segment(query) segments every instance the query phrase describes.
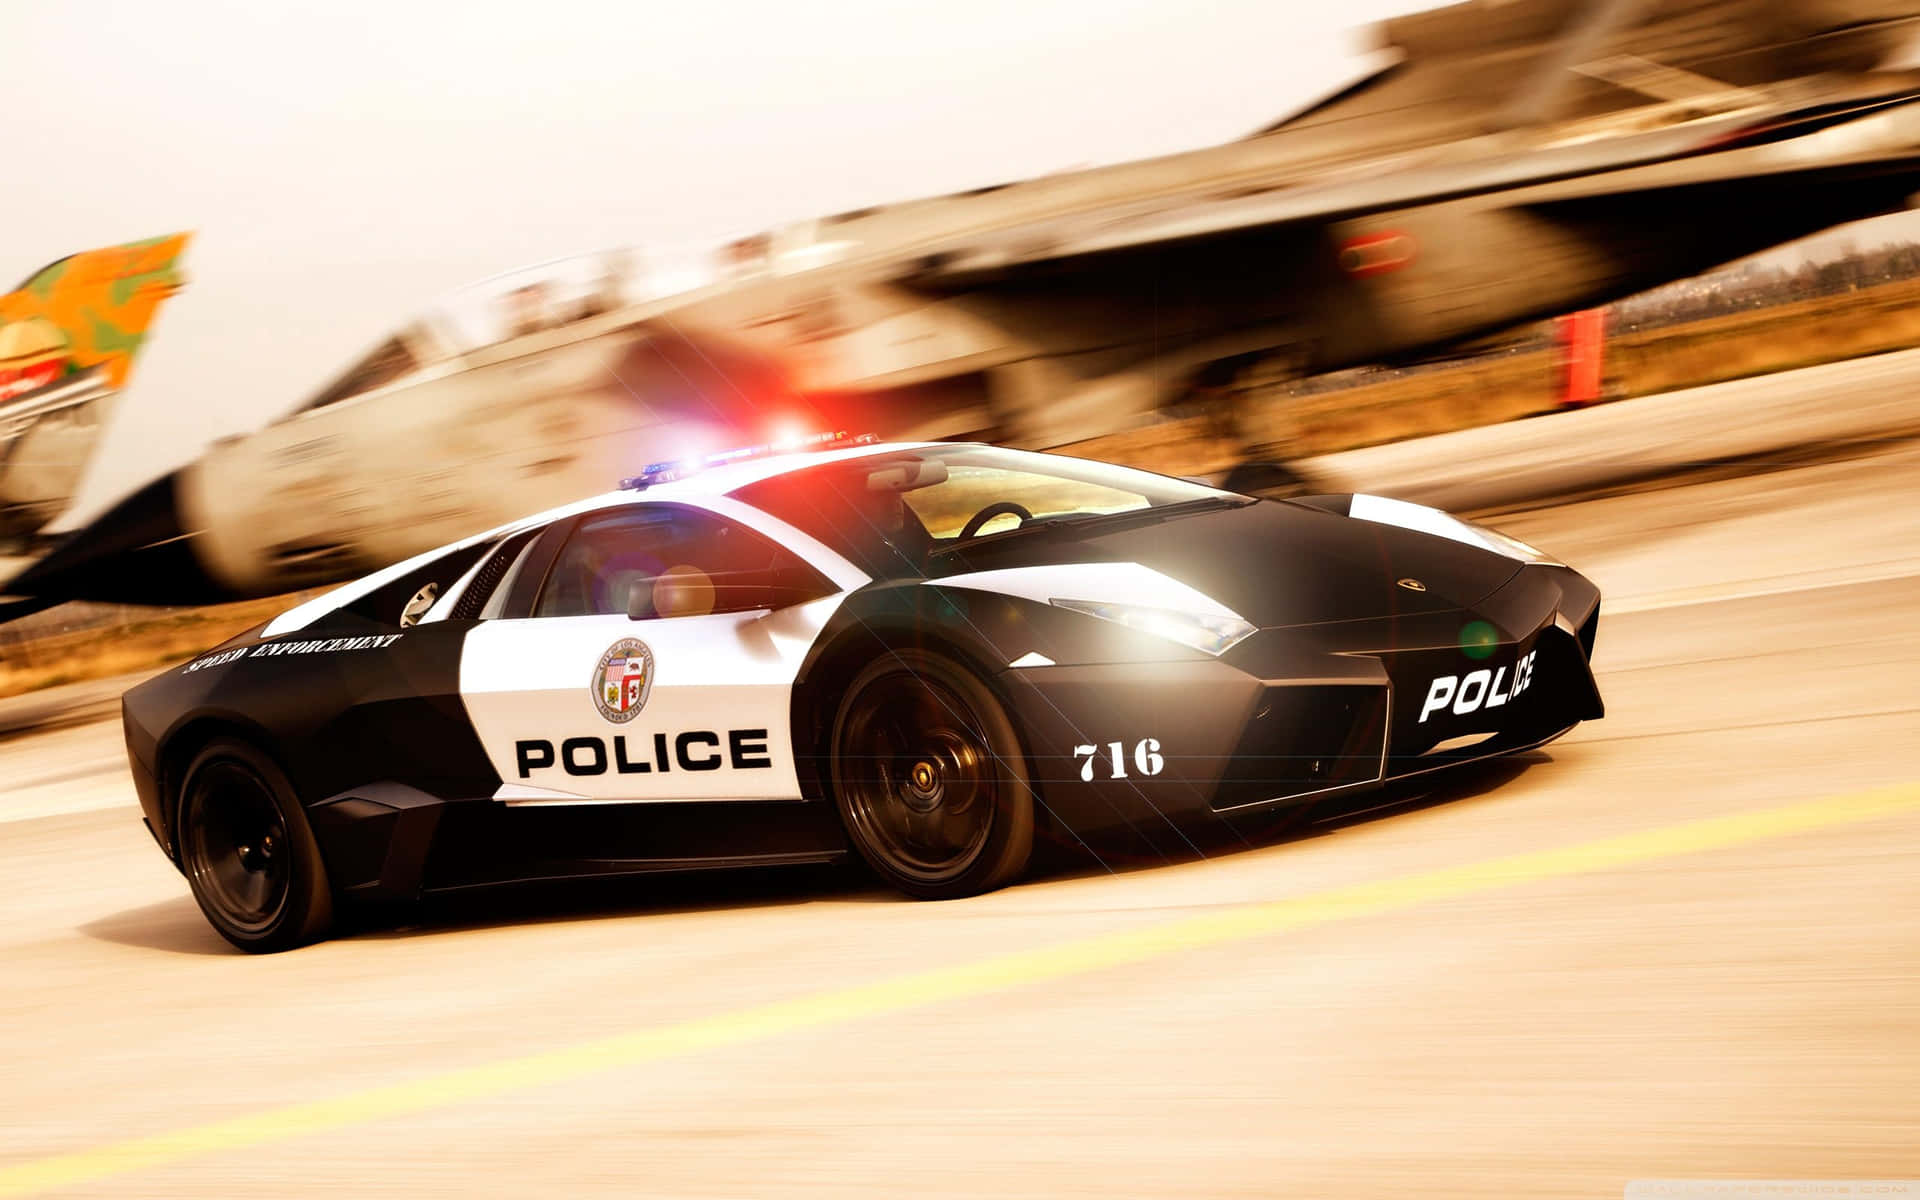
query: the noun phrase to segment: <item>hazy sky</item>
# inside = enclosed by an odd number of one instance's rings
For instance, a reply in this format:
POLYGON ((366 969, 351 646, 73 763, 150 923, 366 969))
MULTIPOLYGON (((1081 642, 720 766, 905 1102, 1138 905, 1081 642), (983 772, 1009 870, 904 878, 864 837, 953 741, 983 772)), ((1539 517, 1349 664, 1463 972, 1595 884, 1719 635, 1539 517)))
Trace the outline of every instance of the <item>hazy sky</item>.
POLYGON ((380 3, 22 3, 7 4, 0 40, 0 111, 7 114, 12 182, 0 191, 0 287, 73 250, 182 229, 198 231, 185 263, 190 285, 161 315, 75 516, 188 458, 214 437, 255 427, 294 406, 381 335, 449 289, 529 263, 624 243, 684 244, 872 203, 1201 145, 1243 134, 1331 84, 1344 68, 1353 24, 1420 4, 1257 0, 1203 4, 1153 0, 968 0, 962 3, 380 3))

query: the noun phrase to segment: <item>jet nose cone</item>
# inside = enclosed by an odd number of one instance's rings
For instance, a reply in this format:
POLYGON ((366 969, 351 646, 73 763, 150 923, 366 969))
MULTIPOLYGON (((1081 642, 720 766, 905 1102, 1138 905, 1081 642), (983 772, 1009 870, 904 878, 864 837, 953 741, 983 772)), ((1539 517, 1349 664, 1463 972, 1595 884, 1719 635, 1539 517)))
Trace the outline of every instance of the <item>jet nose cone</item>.
POLYGON ((54 602, 72 600, 161 605, 193 605, 223 602, 241 597, 215 578, 198 559, 193 551, 194 531, 183 528, 176 496, 177 472, 150 483, 62 542, 18 576, 0 585, 0 593, 54 602))

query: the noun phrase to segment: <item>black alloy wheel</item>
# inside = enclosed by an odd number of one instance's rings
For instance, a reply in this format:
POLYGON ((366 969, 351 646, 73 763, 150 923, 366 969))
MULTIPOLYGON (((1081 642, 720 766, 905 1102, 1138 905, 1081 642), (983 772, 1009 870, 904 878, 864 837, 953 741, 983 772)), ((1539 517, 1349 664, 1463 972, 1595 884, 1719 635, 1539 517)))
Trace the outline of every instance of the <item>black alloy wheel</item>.
POLYGON ((240 949, 262 953, 288 949, 323 937, 332 919, 332 900, 318 846, 282 772, 266 755, 242 741, 219 738, 198 754, 183 777, 177 826, 182 868, 203 914, 220 934, 240 949))
POLYGON ((966 896, 1000 887, 1020 875, 1031 857, 1034 834, 1033 797, 1021 746, 1003 707, 985 686, 956 661, 912 650, 887 653, 860 673, 844 694, 832 734, 831 771, 835 800, 850 839, 869 866, 890 884, 911 895, 932 900, 966 896))

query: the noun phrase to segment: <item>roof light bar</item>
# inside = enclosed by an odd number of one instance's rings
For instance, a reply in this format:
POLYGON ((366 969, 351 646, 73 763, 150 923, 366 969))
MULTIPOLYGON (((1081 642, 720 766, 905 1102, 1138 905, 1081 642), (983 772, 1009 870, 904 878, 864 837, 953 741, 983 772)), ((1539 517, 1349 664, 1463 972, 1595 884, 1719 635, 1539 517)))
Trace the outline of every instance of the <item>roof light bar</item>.
POLYGON ((689 477, 709 468, 755 458, 807 451, 820 451, 878 442, 877 436, 871 433, 852 435, 844 431, 820 433, 681 459, 649 464, 640 474, 621 479, 621 489, 641 490, 648 487, 689 477))

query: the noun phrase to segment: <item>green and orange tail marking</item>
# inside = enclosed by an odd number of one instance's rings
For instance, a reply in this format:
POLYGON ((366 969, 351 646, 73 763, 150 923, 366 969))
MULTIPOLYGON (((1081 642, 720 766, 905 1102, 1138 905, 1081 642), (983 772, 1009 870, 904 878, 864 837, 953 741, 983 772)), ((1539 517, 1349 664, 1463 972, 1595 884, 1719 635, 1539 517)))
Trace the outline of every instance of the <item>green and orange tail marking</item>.
POLYGON ((18 289, 0 296, 0 402, 30 392, 83 371, 98 369, 110 387, 124 387, 137 353, 162 302, 183 285, 177 265, 191 235, 182 233, 74 254, 33 273, 18 289))

